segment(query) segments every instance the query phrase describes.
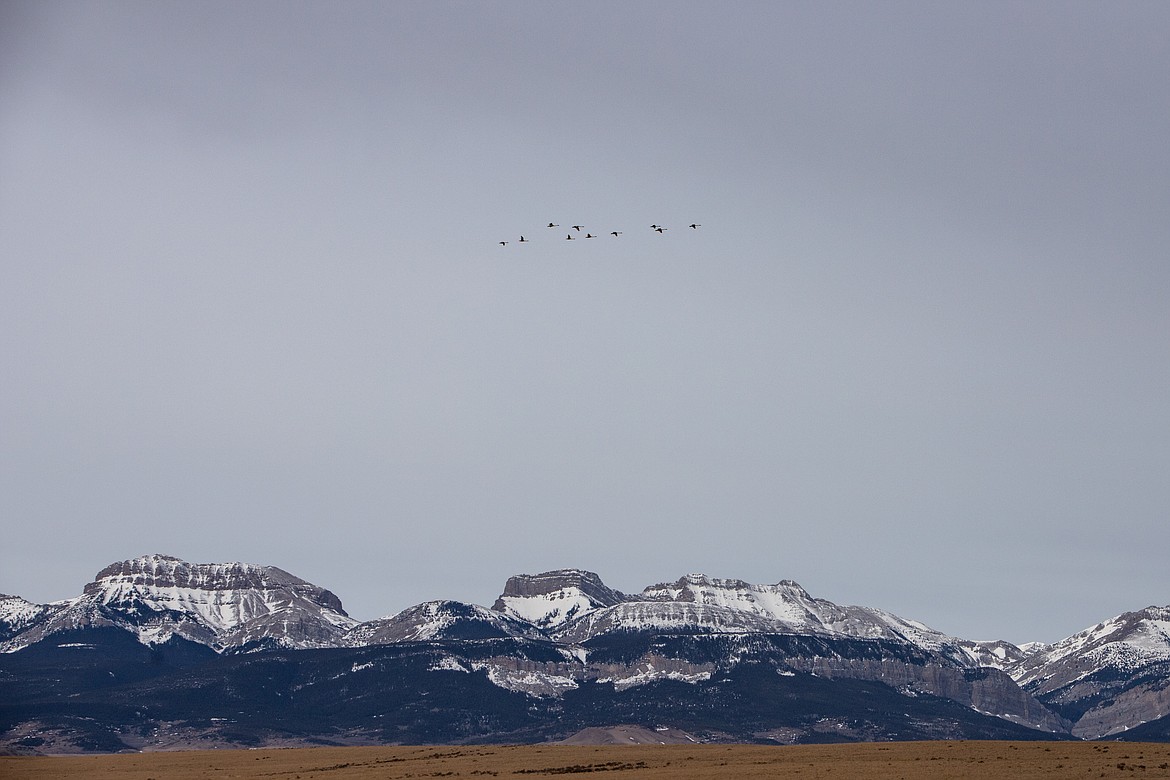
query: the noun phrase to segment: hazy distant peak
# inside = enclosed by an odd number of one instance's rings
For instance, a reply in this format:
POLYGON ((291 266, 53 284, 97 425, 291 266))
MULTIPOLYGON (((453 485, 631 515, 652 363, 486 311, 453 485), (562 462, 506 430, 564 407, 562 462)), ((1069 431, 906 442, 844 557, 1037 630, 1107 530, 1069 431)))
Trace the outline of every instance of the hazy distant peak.
POLYGON ((543 637, 540 631, 530 623, 477 605, 450 600, 433 600, 409 607, 394 615, 360 624, 350 631, 345 638, 347 645, 360 646, 412 641, 455 640, 475 640, 516 636, 529 637, 543 637))

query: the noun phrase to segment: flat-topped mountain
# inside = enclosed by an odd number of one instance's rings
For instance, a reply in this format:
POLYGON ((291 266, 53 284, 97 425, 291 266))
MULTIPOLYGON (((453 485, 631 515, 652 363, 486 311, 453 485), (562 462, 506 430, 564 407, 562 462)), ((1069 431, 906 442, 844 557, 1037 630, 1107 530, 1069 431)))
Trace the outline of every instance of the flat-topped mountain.
POLYGON ((504 590, 493 606, 494 610, 528 622, 546 629, 555 629, 596 610, 615 605, 628 600, 625 595, 604 585, 599 576, 592 572, 574 569, 562 569, 535 575, 522 574, 510 577, 505 584, 504 590))
POLYGON ((149 555, 108 565, 83 590, 82 595, 69 601, 43 607, 40 619, 28 623, 24 630, 9 637, 0 648, 11 652, 63 631, 110 626, 130 631, 146 644, 159 644, 175 636, 218 649, 252 647, 317 647, 338 645, 343 633, 358 623, 347 615, 336 595, 275 567, 240 563, 192 564, 170 556, 149 555))

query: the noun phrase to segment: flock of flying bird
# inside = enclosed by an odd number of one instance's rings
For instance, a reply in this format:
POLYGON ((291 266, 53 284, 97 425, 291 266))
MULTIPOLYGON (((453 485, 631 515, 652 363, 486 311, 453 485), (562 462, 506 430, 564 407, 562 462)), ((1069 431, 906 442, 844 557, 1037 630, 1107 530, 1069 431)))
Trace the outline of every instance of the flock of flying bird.
MULTIPOLYGON (((650 229, 661 234, 669 229, 660 225, 652 224, 650 229)), ((568 226, 579 233, 584 229, 584 225, 573 225, 568 226)), ((622 231, 613 230, 607 234, 616 237, 622 236, 622 231)), ((576 240, 578 237, 571 232, 566 234, 566 240, 576 240)), ((527 243, 531 241, 522 234, 519 238, 518 243, 527 243)), ((599 237, 587 231, 583 238, 588 239, 592 239, 599 237)), ((548 229, 555 229, 561 225, 550 222, 547 226, 548 229)), ((691 229, 697 229, 702 226, 697 223, 693 223, 688 226, 691 229)), ((506 246, 510 241, 499 241, 499 246, 506 246)))

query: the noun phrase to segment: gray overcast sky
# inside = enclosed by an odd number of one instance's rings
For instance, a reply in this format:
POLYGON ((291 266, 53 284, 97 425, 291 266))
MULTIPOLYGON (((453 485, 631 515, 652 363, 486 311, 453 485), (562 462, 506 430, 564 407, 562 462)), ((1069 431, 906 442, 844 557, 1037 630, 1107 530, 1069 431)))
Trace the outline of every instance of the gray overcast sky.
POLYGON ((1162 2, 325 3, 7 2, 0 10, 0 590, 40 602, 74 596, 105 563, 156 551, 198 562, 239 560, 276 565, 338 593, 353 616, 368 620, 434 597, 490 604, 512 573, 581 566, 627 592, 695 571, 767 584, 789 577, 834 602, 881 607, 964 638, 1054 641, 1119 612, 1170 602, 1170 4, 1162 2), (568 242, 548 221, 623 236, 568 242))

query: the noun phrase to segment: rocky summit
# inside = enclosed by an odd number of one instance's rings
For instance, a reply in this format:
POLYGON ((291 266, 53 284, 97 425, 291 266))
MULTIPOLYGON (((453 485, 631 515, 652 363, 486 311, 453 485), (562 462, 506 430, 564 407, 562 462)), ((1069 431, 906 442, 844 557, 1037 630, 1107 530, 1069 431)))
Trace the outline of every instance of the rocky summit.
POLYGON ((456 601, 429 601, 363 624, 349 618, 335 594, 275 567, 241 563, 195 564, 160 554, 110 564, 74 599, 39 606, 15 595, 0 598, 0 747, 19 752, 61 752, 241 745, 499 741, 522 742, 562 739, 579 730, 627 724, 684 731, 702 740, 782 742, 956 738, 1065 739, 1096 737, 1170 739, 1170 608, 1153 607, 1113 618, 1054 645, 1023 646, 950 637, 918 622, 871 607, 843 606, 813 596, 791 580, 763 585, 691 574, 628 595, 607 586, 596 573, 574 568, 511 576, 491 609, 456 601))

